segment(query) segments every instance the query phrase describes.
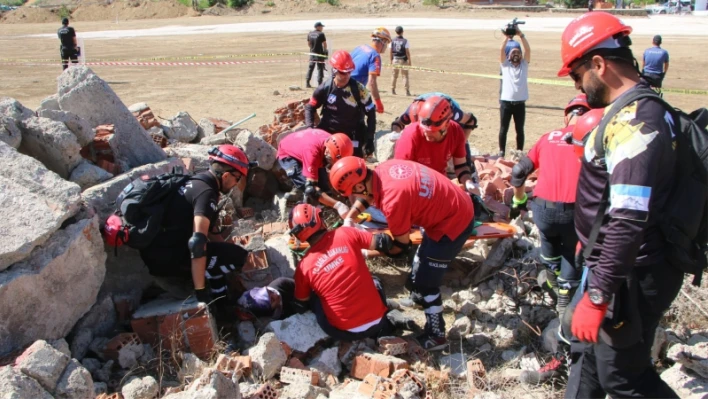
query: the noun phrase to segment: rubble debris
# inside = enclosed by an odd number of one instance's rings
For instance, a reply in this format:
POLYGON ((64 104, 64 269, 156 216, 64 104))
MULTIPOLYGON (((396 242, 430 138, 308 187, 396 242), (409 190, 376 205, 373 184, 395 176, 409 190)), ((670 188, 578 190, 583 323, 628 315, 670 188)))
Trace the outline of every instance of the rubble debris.
POLYGON ((69 346, 67 342, 64 338, 60 338, 60 339, 49 341, 48 342, 54 349, 62 353, 71 358, 71 352, 69 346))
POLYGON ((375 135, 375 145, 376 150, 375 155, 377 161, 382 162, 392 159, 394 156, 394 152, 397 139, 400 137, 400 133, 397 133, 389 131, 378 131, 375 135))
POLYGON ((342 371, 341 363, 339 359, 338 354, 339 348, 336 346, 323 350, 317 357, 315 357, 309 365, 310 367, 322 372, 335 376, 338 376, 342 371))
POLYGON ((250 373, 252 366, 252 361, 250 356, 238 356, 234 355, 220 354, 217 359, 216 364, 216 369, 228 376, 234 376, 238 379, 242 376, 250 373))
POLYGON ((369 374, 374 374, 378 376, 386 378, 392 375, 393 372, 400 369, 406 369, 409 367, 407 361, 391 356, 387 356, 382 354, 368 353, 360 353, 354 358, 350 372, 351 376, 358 379, 363 379, 369 374))
POLYGON ((698 374, 702 377, 708 379, 708 342, 699 342, 693 345, 675 345, 670 348, 667 353, 667 357, 675 362, 680 364, 698 374))
POLYGON ((4 398, 21 398, 44 399, 54 399, 54 397, 41 386, 39 382, 17 370, 11 366, 0 367, 0 395, 4 398))
POLYGON ((301 369, 286 367, 282 367, 280 371, 280 382, 288 384, 305 384, 318 385, 319 381, 319 373, 315 371, 305 369, 301 369))
POLYGON ((137 333, 122 333, 119 334, 106 344, 104 351, 104 357, 118 362, 121 368, 126 369, 131 369, 138 365, 138 359, 144 354, 144 348, 137 333))
POLYGON ((40 107, 36 110, 38 115, 40 111, 47 110, 60 111, 61 109, 58 102, 58 94, 54 94, 47 97, 40 102, 40 107))
POLYGON ((268 239, 265 243, 267 255, 271 269, 276 276, 274 277, 287 277, 291 278, 294 276, 295 268, 297 263, 293 254, 288 245, 289 237, 286 235, 279 235, 268 239))
POLYGON ((226 120, 218 118, 207 117, 199 120, 198 126, 199 132, 198 137, 199 139, 206 138, 213 136, 219 133, 227 128, 233 124, 233 122, 226 120))
POLYGON ((248 350, 248 354, 252 360, 252 372, 254 376, 268 380, 277 374, 281 368, 287 361, 287 356, 278 339, 274 333, 267 333, 260 337, 256 345, 248 350))
POLYGON ((328 338, 327 334, 319 327, 313 312, 308 312, 303 314, 296 314, 285 319, 273 321, 268 325, 267 330, 272 331, 277 339, 288 344, 294 350, 302 353, 306 353, 319 342, 328 338))
POLYGON ((77 184, 84 190, 88 188, 106 181, 114 177, 114 175, 99 167, 83 159, 73 170, 69 176, 68 180, 77 184))
POLYGON ((238 134, 233 144, 243 148, 249 161, 258 163, 258 167, 266 171, 272 169, 275 162, 277 153, 276 148, 266 141, 262 137, 247 130, 244 130, 238 134))
POLYGON ((258 385, 256 389, 252 391, 243 394, 243 399, 279 399, 279 394, 269 383, 258 385))
POLYGON ((165 132, 168 138, 179 142, 188 143, 192 142, 197 137, 198 131, 197 125, 187 112, 182 111, 163 123, 168 128, 165 132))
POLYGON ((44 389, 51 393, 53 393, 65 367, 69 362, 70 358, 52 347, 44 340, 37 340, 19 356, 15 361, 15 367, 28 376, 38 381, 44 389))
POLYGON ((109 142, 117 163, 122 170, 128 170, 135 167, 164 160, 166 156, 162 150, 154 143, 137 120, 106 82, 99 77, 90 69, 84 66, 77 66, 66 71, 58 77, 58 102, 62 110, 71 112, 87 121, 94 126, 105 124, 112 124, 116 127, 114 136, 109 142))
POLYGON ((319 387, 307 384, 291 384, 284 387, 280 394, 280 399, 317 399, 319 395, 323 395, 327 397, 329 390, 319 387))
POLYGON ((7 97, 0 97, 0 116, 4 116, 14 120, 20 122, 35 116, 35 113, 30 109, 23 106, 20 102, 13 98, 7 97))
POLYGON ((402 355, 406 354, 408 350, 408 343, 403 339, 399 337, 380 337, 378 339, 379 351, 385 355, 391 356, 402 355))
MULTIPOLYGON (((251 321, 243 321, 239 323, 237 329, 239 334, 239 338, 241 342, 245 345, 250 346, 254 345, 256 342, 257 336, 255 327, 251 321)), ((250 289, 249 286, 245 288, 250 289)))
POLYGON ((159 393, 160 387, 157 381, 152 376, 146 376, 141 378, 137 377, 132 378, 122 387, 121 392, 124 398, 125 399, 154 399, 159 393))
POLYGON ((37 117, 50 119, 54 121, 64 123, 67 128, 73 133, 81 147, 85 146, 92 142, 95 136, 95 133, 88 121, 68 111, 48 110, 42 110, 37 112, 37 117))
POLYGON ((86 328, 78 328, 73 335, 70 348, 72 356, 78 360, 84 359, 91 343, 94 337, 92 329, 86 328))
POLYGON ((45 118, 31 117, 23 122, 21 150, 41 162, 50 170, 58 174, 64 179, 68 179, 72 171, 82 160, 80 153, 81 147, 75 135, 67 127, 64 123, 45 118))
POLYGON ((134 104, 128 107, 128 110, 135 116, 142 127, 147 131, 154 127, 157 127, 161 129, 161 124, 156 118, 149 106, 145 102, 134 104))
POLYGON ((17 149, 21 146, 22 135, 17 123, 14 119, 4 116, 0 116, 0 140, 9 146, 13 148, 17 149))
MULTIPOLYGON (((268 125, 263 125, 258 128, 258 133, 262 136, 264 140, 275 148, 277 148, 280 134, 297 129, 304 126, 305 118, 305 105, 309 102, 309 98, 290 102, 284 107, 280 107, 274 111, 274 122, 268 125)), ((317 119, 314 123, 318 123, 317 119)))
POLYGON ((684 365, 677 363, 670 368, 662 372, 660 376, 663 381, 677 393, 679 397, 686 399, 705 399, 708 395, 708 379, 692 373, 684 365))
POLYGON ((184 382, 189 376, 190 380, 201 375, 204 369, 208 367, 207 363, 204 362, 192 353, 182 353, 182 358, 183 356, 181 368, 178 374, 180 381, 184 382))
POLYGON ((87 369, 83 367, 81 363, 75 359, 71 359, 62 374, 57 384, 55 391, 55 399, 76 399, 91 398, 95 396, 94 384, 91 375, 87 369))

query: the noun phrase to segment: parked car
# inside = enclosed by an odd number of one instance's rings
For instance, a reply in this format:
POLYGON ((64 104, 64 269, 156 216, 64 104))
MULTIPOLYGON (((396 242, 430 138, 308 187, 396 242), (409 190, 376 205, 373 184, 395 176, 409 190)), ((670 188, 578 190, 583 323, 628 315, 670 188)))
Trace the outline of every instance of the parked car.
MULTIPOLYGON (((646 7, 648 11, 652 14, 673 14, 678 13, 678 1, 670 1, 660 4, 656 4, 646 7)), ((693 10, 693 6, 690 0, 681 0, 681 12, 688 12, 693 10)))

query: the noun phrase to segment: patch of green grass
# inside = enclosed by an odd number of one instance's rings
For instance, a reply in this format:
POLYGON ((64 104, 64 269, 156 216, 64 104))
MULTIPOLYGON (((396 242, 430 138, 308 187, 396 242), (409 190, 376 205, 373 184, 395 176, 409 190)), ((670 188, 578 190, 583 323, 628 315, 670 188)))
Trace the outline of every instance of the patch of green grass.
POLYGON ((318 0, 316 1, 320 4, 328 3, 327 4, 334 6, 339 6, 340 4, 339 0, 318 0))
POLYGON ((26 1, 27 0, 0 0, 0 5, 11 6, 13 6, 18 7, 23 5, 26 1))
POLYGON ((69 18, 71 14, 71 11, 64 5, 62 5, 58 12, 58 15, 60 19, 67 18, 69 18))
POLYGON ((267 1, 269 2, 265 3, 265 6, 270 7, 274 7, 275 5, 276 4, 272 1, 267 1))
POLYGON ((237 8, 249 5, 253 3, 253 0, 227 0, 227 5, 231 8, 237 8))
POLYGON ((423 5, 430 6, 439 6, 442 4, 442 0, 423 0, 423 5))

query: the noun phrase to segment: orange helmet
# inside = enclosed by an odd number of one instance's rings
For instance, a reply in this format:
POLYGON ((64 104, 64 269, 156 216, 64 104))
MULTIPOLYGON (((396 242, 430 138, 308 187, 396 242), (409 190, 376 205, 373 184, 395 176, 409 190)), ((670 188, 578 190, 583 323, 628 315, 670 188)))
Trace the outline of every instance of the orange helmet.
POLYGON ((419 110, 424 101, 420 100, 416 100, 409 106, 407 112, 411 122, 417 122, 419 118, 418 117, 419 110))
POLYGON ((632 32, 632 28, 624 24, 620 19, 613 15, 606 12, 594 11, 595 12, 586 13, 570 22, 563 32, 561 40, 561 50, 562 66, 557 75, 561 77, 567 76, 571 72, 570 65, 577 60, 600 44, 609 39, 618 39, 623 36, 627 36, 632 32))
POLYGON ((392 41, 390 33, 385 27, 379 27, 375 29, 374 29, 371 35, 372 38, 379 39, 385 43, 386 44, 390 43, 392 41))
POLYGON ((367 169, 365 161, 362 158, 351 156, 340 159, 333 165, 329 173, 330 183, 335 190, 344 196, 348 196, 352 194, 353 187, 357 184, 363 182, 367 175, 367 169))
POLYGON ((340 159, 346 157, 352 156, 354 151, 352 142, 348 136, 342 133, 335 133, 328 138, 325 142, 325 148, 328 150, 330 159, 335 161, 340 159))
POLYGON ((600 123, 604 114, 604 109, 600 108, 596 108, 588 111, 579 118, 574 127, 572 138, 572 144, 576 147, 574 147, 576 154, 580 157, 584 157, 584 149, 586 140, 589 135, 600 123))
POLYGON ((321 209, 320 209, 309 204, 298 204, 290 212, 288 221, 290 229, 290 234, 300 241, 305 241, 317 232, 323 229, 323 223, 321 217, 321 209))
POLYGON ((343 50, 338 50, 331 56, 330 60, 330 64, 333 69, 340 72, 349 73, 355 70, 355 65, 351 56, 347 51, 343 50))
POLYGON ((215 147, 208 151, 210 161, 214 161, 228 165, 239 171, 242 175, 246 176, 250 167, 255 165, 254 163, 250 163, 244 151, 240 148, 236 146, 227 144, 215 147))
POLYGON ((420 124, 432 131, 440 131, 442 126, 452 118, 452 109, 450 103, 444 98, 440 96, 430 96, 420 107, 418 113, 418 119, 420 120, 420 124))

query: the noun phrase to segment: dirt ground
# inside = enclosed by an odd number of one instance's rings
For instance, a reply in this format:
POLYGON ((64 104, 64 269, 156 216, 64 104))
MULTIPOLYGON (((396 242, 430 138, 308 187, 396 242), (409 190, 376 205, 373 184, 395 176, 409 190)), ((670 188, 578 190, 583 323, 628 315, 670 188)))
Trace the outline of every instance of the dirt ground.
MULTIPOLYGON (((254 112, 258 115, 244 126, 251 129, 271 122, 273 109, 291 100, 309 97, 310 91, 288 89, 292 86, 304 87, 307 64, 307 56, 277 56, 262 58, 210 58, 195 61, 227 60, 232 61, 258 60, 275 62, 271 63, 216 66, 153 66, 137 67, 115 66, 92 66, 93 70, 111 85, 126 105, 146 101, 159 117, 168 118, 180 111, 187 111, 197 120, 208 115, 236 121, 254 112)), ((300 33, 214 34, 135 38, 115 40, 86 40, 83 48, 89 59, 132 60, 160 57, 219 56, 306 51, 304 31, 300 33)), ((449 71, 498 74, 498 55, 501 38, 494 31, 474 31, 416 30, 405 33, 411 44, 413 65, 449 71)), ((452 96, 477 116, 479 123, 470 140, 481 153, 497 151, 499 81, 495 79, 410 71, 411 90, 413 95, 433 91, 442 91, 452 96)), ((42 99, 56 92, 56 78, 61 71, 59 62, 48 65, 3 65, 0 80, 3 95, 16 98, 29 108, 36 108, 42 99)), ((128 21, 78 21, 72 24, 78 32, 151 28, 178 25, 201 25, 293 19, 318 20, 341 18, 342 14, 319 13, 315 14, 239 16, 219 17, 210 16, 128 21)), ((576 93, 572 87, 530 84, 530 99, 527 104, 526 150, 544 133, 563 124, 562 108, 576 93)), ((3 49, 2 61, 24 59, 55 59, 58 55, 57 39, 23 37, 19 35, 55 32, 59 24, 39 24, 4 24, 0 26, 0 42, 3 49)), ((708 77, 695 66, 708 64, 708 53, 696 51, 695 43, 689 39, 664 37, 664 45, 671 53, 670 71, 664 83, 665 87, 689 89, 708 88, 708 77)), ((527 36, 532 50, 530 78, 555 79, 559 63, 559 34, 535 32, 527 36)), ((405 91, 399 79, 397 96, 390 93, 391 69, 385 68, 378 82, 386 112, 378 115, 379 127, 385 129, 409 104, 411 99, 399 94, 405 91)), ((327 35, 330 48, 351 49, 368 41, 368 32, 333 32, 327 35)), ((666 93, 665 98, 676 106, 689 110, 705 105, 706 96, 666 93)), ((374 16, 439 17, 471 17, 470 13, 445 10, 419 12, 412 11, 395 15, 379 14, 374 16)), ((474 12, 473 18, 513 18, 516 14, 503 11, 474 12)), ((650 45, 650 37, 636 36, 634 40, 638 53, 650 45)), ((513 131, 507 142, 514 142, 513 131)))

